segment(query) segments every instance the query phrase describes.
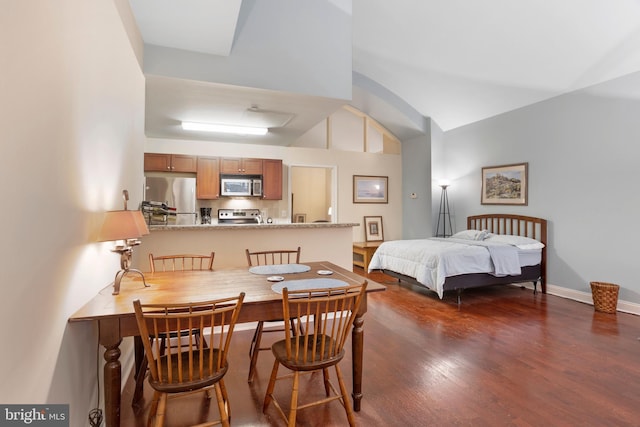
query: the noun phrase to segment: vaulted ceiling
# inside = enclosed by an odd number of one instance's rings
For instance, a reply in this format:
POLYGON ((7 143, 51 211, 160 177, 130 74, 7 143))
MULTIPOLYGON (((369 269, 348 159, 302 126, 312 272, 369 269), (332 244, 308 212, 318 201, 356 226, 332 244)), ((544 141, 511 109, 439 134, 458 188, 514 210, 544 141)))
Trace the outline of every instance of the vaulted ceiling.
MULTIPOLYGON (((562 0, 553 2, 534 0, 394 0, 325 0, 352 14, 352 55, 353 71, 383 87, 421 115, 432 118, 444 131, 640 70, 640 0, 562 0)), ((145 43, 214 55, 233 55, 233 43, 238 31, 237 23, 242 4, 240 0, 129 0, 145 43)), ((166 117, 179 117, 177 110, 229 108, 246 110, 248 101, 268 110, 282 111, 282 95, 260 90, 248 91, 244 88, 221 87, 154 77, 147 82, 147 135, 163 137, 185 137, 168 131, 166 117), (224 105, 213 105, 219 90, 225 90, 224 105), (200 95, 192 97, 194 85, 198 87, 200 95), (239 101, 234 108, 231 98, 239 101)), ((301 95, 293 102, 301 108, 295 129, 282 130, 279 138, 288 142, 318 122, 320 116, 330 113, 336 104, 319 102, 318 108, 312 111, 310 100, 301 95)), ((393 119, 389 127, 401 137, 410 136, 416 126, 395 123, 393 119)), ((370 108, 376 119, 385 125, 385 109, 370 103, 356 106, 365 110, 370 108)), ((282 7, 286 2, 281 1, 272 7, 282 7)), ((354 97, 361 97, 360 92, 354 91, 354 97)))

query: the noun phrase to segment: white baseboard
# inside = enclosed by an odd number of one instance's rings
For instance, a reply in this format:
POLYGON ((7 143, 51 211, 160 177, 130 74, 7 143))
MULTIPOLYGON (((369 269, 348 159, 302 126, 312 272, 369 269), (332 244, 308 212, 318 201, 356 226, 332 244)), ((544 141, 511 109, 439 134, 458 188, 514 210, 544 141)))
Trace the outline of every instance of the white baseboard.
MULTIPOLYGON (((591 292, 585 292, 571 289, 554 285, 547 284, 547 294, 553 295, 573 300, 588 304, 593 306, 593 301, 591 292)), ((640 315, 640 304, 630 302, 622 300, 618 300, 617 311, 638 315, 640 315)), ((526 286, 533 288, 532 284, 526 286)))

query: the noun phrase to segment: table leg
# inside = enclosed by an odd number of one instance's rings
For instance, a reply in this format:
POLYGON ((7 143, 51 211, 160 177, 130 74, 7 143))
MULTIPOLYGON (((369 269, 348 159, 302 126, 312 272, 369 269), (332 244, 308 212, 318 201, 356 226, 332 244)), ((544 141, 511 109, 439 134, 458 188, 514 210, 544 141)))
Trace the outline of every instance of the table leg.
POLYGON ((121 364, 119 359, 121 352, 119 348, 122 339, 119 335, 119 325, 117 319, 106 319, 100 321, 99 329, 100 331, 100 344, 105 347, 104 358, 106 362, 104 368, 105 419, 106 427, 120 427, 121 383, 121 364))
POLYGON ((362 395, 363 356, 363 329, 364 319, 362 314, 358 314, 354 321, 352 333, 352 363, 353 385, 353 407, 354 411, 360 411, 362 395))

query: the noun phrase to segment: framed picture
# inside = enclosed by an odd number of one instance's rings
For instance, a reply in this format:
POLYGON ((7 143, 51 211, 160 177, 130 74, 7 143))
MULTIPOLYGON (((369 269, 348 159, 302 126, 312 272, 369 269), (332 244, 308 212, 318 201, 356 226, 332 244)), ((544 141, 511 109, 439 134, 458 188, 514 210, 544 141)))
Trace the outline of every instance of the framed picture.
POLYGON ((481 204, 486 205, 527 205, 528 201, 528 163, 515 164, 486 167, 482 167, 482 183, 481 204))
POLYGON ((296 214, 294 214, 294 222, 297 223, 305 223, 306 221, 306 214, 300 213, 296 214))
POLYGON ((382 216, 364 216, 365 236, 365 241, 384 241, 383 233, 382 220, 382 216))
POLYGON ((365 176, 353 175, 353 203, 388 203, 388 177, 384 176, 365 176))

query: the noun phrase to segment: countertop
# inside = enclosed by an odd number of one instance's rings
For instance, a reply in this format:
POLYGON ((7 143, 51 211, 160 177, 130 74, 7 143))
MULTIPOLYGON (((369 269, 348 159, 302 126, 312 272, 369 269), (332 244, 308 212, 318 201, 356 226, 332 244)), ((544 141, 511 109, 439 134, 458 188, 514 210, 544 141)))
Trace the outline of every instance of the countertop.
POLYGON ((190 230, 229 230, 240 229, 244 230, 251 229, 315 229, 340 228, 359 226, 359 223, 336 223, 324 222, 322 223, 288 223, 242 224, 207 224, 185 225, 153 225, 149 226, 150 231, 167 231, 190 230))

